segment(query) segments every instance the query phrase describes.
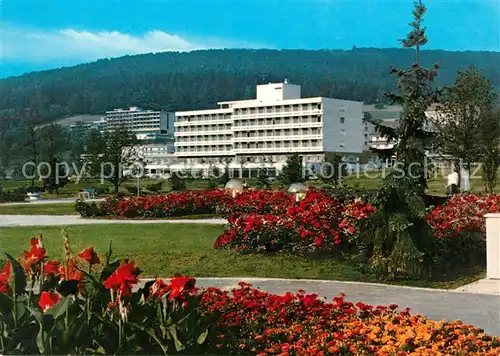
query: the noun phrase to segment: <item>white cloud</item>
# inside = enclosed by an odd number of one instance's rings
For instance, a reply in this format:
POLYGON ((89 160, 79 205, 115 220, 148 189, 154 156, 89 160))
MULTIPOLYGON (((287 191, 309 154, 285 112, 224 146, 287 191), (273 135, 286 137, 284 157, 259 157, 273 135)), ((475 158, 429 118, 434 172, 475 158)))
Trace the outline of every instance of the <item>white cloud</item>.
POLYGON ((45 31, 25 29, 13 26, 4 25, 0 30, 0 59, 27 62, 40 62, 68 60, 85 61, 131 54, 171 51, 187 51, 212 48, 250 48, 263 47, 246 43, 209 39, 195 40, 157 30, 153 30, 139 35, 134 35, 112 31, 101 31, 97 32, 68 29, 45 31))

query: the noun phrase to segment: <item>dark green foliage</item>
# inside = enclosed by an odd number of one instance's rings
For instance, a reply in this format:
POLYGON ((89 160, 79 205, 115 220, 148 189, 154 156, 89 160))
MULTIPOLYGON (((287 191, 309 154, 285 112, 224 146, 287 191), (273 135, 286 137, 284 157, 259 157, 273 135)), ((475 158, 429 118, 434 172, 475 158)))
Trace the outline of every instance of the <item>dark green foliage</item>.
POLYGON ((482 138, 481 141, 481 153, 480 162, 482 163, 483 175, 483 180, 485 184, 485 191, 492 193, 498 181, 498 177, 497 172, 500 165, 500 108, 487 114, 483 120, 480 129, 482 138))
POLYGON ((65 187, 69 181, 68 176, 68 172, 65 166, 60 164, 56 158, 53 158, 50 163, 50 166, 47 166, 47 169, 42 173, 44 177, 42 180, 44 190, 50 193, 59 193, 59 188, 65 187))
POLYGON ((287 185, 300 182, 304 182, 306 180, 304 174, 302 160, 298 154, 294 153, 288 157, 280 175, 280 179, 283 183, 287 185))
POLYGON ((161 180, 160 182, 152 184, 147 185, 146 188, 148 190, 152 192, 157 192, 161 191, 163 183, 161 180))
POLYGON ((186 184, 183 178, 182 178, 179 176, 181 175, 176 172, 172 172, 171 175, 170 180, 170 184, 173 191, 181 191, 186 189, 186 184))
POLYGON ((88 171, 92 176, 107 180, 113 184, 115 193, 117 193, 120 185, 127 179, 124 173, 125 168, 133 168, 134 164, 138 163, 137 147, 138 141, 136 136, 125 128, 119 127, 114 130, 106 132, 103 134, 96 130, 91 131, 87 143, 87 167, 88 171))
POLYGON ((323 182, 332 184, 335 188, 339 185, 343 177, 347 176, 347 167, 344 163, 341 156, 337 154, 327 154, 325 160, 325 164, 318 174, 318 176, 323 182))
POLYGON ((420 63, 420 49, 427 41, 422 23, 425 9, 421 2, 415 2, 414 21, 409 25, 413 28, 402 43, 405 48, 415 47, 416 61, 407 69, 391 68, 391 73, 396 76, 398 91, 386 95, 391 102, 401 105, 403 109, 397 129, 382 132, 387 136, 395 138, 397 143, 395 150, 397 164, 384 180, 381 189, 373 201, 377 211, 364 231, 360 233, 358 245, 365 264, 379 275, 391 278, 402 277, 419 277, 430 271, 434 254, 434 238, 430 228, 423 219, 426 209, 424 194, 426 186, 425 164, 426 150, 431 142, 431 138, 424 128, 427 119, 425 113, 428 107, 437 101, 439 92, 431 85, 437 74, 438 65, 434 65, 431 69, 424 68, 420 63))
POLYGON ((261 168, 260 170, 259 168, 258 175, 257 184, 258 188, 263 189, 269 189, 271 186, 271 182, 269 178, 268 168, 261 168))
POLYGON ((13 190, 8 191, 4 190, 0 185, 0 203, 11 202, 23 202, 26 198, 26 189, 20 188, 13 190))

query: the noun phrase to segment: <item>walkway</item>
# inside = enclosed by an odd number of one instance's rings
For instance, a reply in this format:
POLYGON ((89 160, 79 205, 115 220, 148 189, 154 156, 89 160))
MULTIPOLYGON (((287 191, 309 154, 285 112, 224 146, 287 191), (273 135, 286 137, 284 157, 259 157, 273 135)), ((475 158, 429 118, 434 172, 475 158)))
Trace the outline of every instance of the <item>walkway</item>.
POLYGON ((100 219, 88 219, 75 215, 0 215, 0 227, 42 226, 61 226, 78 225, 101 224, 144 224, 159 223, 163 224, 167 223, 184 224, 210 224, 221 225, 226 224, 226 220, 222 219, 172 219, 140 220, 100 219))
POLYGON ((485 330, 487 334, 500 336, 500 296, 467 293, 421 288, 417 288, 366 283, 330 281, 304 280, 265 279, 255 278, 198 278, 196 284, 200 287, 212 286, 226 289, 238 288, 238 281, 244 281, 267 292, 279 294, 289 291, 295 292, 302 289, 309 293, 316 293, 330 300, 343 291, 346 295, 346 299, 353 302, 361 301, 367 304, 382 305, 397 304, 401 308, 410 307, 413 313, 421 314, 434 320, 446 320, 450 321, 461 320, 466 323, 485 330))
MULTIPOLYGON (((19 202, 1 203, 0 206, 8 206, 25 205, 23 206, 29 205, 33 205, 54 204, 63 204, 74 203, 76 202, 76 198, 59 198, 57 199, 42 199, 34 201, 26 202, 19 202)), ((104 198, 98 198, 96 199, 89 199, 85 201, 87 202, 101 202, 105 200, 104 198)))

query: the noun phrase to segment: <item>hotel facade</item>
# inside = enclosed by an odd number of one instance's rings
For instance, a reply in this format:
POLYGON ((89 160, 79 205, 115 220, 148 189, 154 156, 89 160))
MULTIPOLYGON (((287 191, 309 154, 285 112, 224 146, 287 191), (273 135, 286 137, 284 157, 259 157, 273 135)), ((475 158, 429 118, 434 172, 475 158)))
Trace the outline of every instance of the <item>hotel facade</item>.
POLYGON ((112 130, 118 127, 124 127, 135 134, 139 140, 153 140, 159 138, 165 138, 174 133, 174 124, 175 114, 170 112, 146 110, 136 107, 131 107, 127 109, 116 109, 106 112, 107 129, 112 130))
POLYGON ((293 153, 299 154, 304 165, 322 163, 328 153, 336 153, 346 157, 362 153, 364 148, 363 102, 359 102, 321 97, 301 98, 301 86, 285 83, 272 83, 256 86, 256 99, 250 100, 219 102, 217 109, 175 112, 175 155, 180 161, 171 166, 171 170, 208 169, 213 166, 224 169, 228 168, 231 176, 248 177, 256 177, 260 169, 265 168, 270 175, 277 175, 285 163, 288 156, 293 153))

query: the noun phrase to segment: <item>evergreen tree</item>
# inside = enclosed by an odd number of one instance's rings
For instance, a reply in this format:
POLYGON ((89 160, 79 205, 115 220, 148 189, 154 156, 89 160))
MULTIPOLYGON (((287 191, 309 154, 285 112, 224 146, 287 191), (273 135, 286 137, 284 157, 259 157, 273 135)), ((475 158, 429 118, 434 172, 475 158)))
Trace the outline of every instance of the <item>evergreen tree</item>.
POLYGON ((180 177, 178 173, 179 172, 172 172, 169 181, 170 181, 171 189, 174 191, 181 191, 186 189, 186 185, 185 180, 180 177))
POLYGON ((302 160, 300 156, 296 153, 288 156, 287 160, 284 166, 283 166, 280 178, 283 183, 288 185, 289 184, 301 182, 305 181, 305 178, 303 174, 303 169, 302 160))
POLYGON ((398 91, 387 95, 392 103, 401 105, 403 109, 397 129, 377 127, 384 135, 395 139, 397 143, 395 148, 396 166, 383 181, 381 188, 373 201, 377 209, 373 221, 374 227, 363 234, 365 245, 364 252, 370 266, 379 273, 392 278, 399 276, 417 276, 429 271, 432 261, 433 246, 434 239, 430 229, 423 218, 426 211, 425 199, 426 177, 424 165, 426 156, 425 152, 432 138, 424 128, 426 121, 426 109, 438 99, 439 91, 433 88, 432 82, 437 73, 437 63, 430 70, 420 65, 420 49, 427 41, 422 21, 427 8, 419 1, 414 3, 413 20, 410 24, 412 30, 402 42, 404 48, 415 48, 416 61, 407 69, 391 68, 391 72, 397 77, 398 91))

